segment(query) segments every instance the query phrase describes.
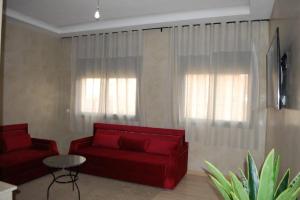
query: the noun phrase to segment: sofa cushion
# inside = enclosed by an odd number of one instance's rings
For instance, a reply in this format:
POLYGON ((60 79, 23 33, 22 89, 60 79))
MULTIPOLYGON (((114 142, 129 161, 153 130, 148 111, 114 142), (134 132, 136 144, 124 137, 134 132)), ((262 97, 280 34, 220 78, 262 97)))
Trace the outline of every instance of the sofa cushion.
POLYGON ((122 135, 120 139, 120 148, 124 150, 134 151, 141 152, 145 152, 149 144, 149 139, 143 138, 134 137, 126 135, 122 135))
POLYGON ((104 133, 98 132, 94 135, 93 139, 93 143, 92 146, 101 147, 116 149, 119 149, 119 144, 120 134, 112 133, 104 133))
POLYGON ((18 150, 10 152, 3 154, 0 155, 0 169, 9 168, 9 169, 13 169, 14 167, 18 167, 21 169, 25 167, 26 163, 31 163, 36 160, 40 160, 49 156, 53 154, 51 151, 38 150, 34 149, 20 149, 22 150, 18 150))
POLYGON ((171 141, 167 141, 155 139, 152 139, 150 143, 148 149, 147 147, 147 152, 150 153, 165 155, 170 155, 178 146, 178 142, 171 141))
POLYGON ((28 148, 32 146, 31 136, 24 131, 20 130, 17 131, 12 131, 6 132, 1 134, 3 147, 3 152, 8 152, 16 150, 28 148))
MULTIPOLYGON (((168 162, 168 157, 167 157, 163 155, 149 154, 150 153, 132 151, 103 148, 91 147, 87 147, 85 148, 79 149, 79 151, 75 153, 78 154, 89 157, 93 157, 93 160, 97 162, 99 159, 104 158, 108 158, 116 160, 124 160, 138 162, 147 163, 151 163, 155 164, 164 165, 168 162)), ((90 161, 92 160, 87 160, 90 161)))
POLYGON ((156 134, 144 133, 128 132, 124 132, 124 135, 131 137, 137 138, 148 139, 151 141, 151 140, 155 140, 172 141, 178 143, 180 145, 184 144, 183 143, 183 138, 182 136, 170 135, 162 135, 156 134))

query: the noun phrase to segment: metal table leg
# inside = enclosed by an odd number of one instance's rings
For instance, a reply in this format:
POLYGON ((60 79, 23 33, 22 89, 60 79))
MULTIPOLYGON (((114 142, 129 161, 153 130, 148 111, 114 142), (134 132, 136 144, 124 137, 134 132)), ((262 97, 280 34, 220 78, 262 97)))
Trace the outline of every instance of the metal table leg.
POLYGON ((56 176, 55 176, 54 172, 51 171, 51 176, 52 174, 53 179, 48 187, 47 192, 47 200, 49 200, 50 195, 49 195, 51 187, 52 187, 54 183, 58 183, 65 184, 72 183, 72 188, 74 192, 74 188, 76 187, 78 195, 78 199, 80 200, 80 192, 79 188, 77 184, 78 179, 79 179, 78 175, 79 173, 77 167, 75 172, 70 169, 66 169, 70 172, 62 175, 56 176), (66 178, 66 177, 71 179, 68 181, 62 181, 58 179, 66 178))
POLYGON ((49 200, 49 193, 50 189, 55 182, 56 182, 56 178, 54 174, 54 172, 51 172, 52 177, 53 175, 53 180, 52 181, 48 187, 47 192, 47 200, 49 200))

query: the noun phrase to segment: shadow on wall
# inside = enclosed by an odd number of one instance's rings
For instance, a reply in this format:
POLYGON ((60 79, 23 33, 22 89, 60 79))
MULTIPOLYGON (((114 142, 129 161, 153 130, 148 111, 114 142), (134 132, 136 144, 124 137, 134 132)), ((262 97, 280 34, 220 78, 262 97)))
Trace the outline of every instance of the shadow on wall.
MULTIPOLYGON (((2 20, 0 25, 2 26, 1 32, 1 36, 0 40, 1 44, 0 59, 0 125, 2 125, 3 121, 3 97, 4 79, 4 48, 5 40, 2 38, 4 38, 5 28, 5 23, 1 23, 6 20, 6 15, 3 15, 3 11, 2 11, 1 15, 2 15, 2 20)), ((4 11, 6 7, 6 1, 4 1, 3 4, 3 9, 4 11)))

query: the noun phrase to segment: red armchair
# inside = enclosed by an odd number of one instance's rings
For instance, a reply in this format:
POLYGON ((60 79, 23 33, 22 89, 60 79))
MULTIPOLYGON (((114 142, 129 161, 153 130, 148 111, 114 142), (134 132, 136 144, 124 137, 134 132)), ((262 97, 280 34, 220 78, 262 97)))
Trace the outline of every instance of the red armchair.
POLYGON ((84 173, 138 183, 171 189, 175 187, 187 172, 188 150, 188 144, 185 140, 185 130, 164 129, 133 126, 119 125, 96 123, 94 126, 94 136, 83 138, 78 140, 72 141, 70 148, 69 153, 85 156, 87 159, 86 163, 81 167, 80 171, 84 173))
POLYGON ((15 125, 8 125, 0 127, 0 180, 13 184, 17 184, 18 185, 50 173, 46 166, 42 162, 43 159, 49 156, 56 155, 58 154, 57 146, 55 141, 35 138, 31 138, 28 132, 28 124, 19 124, 15 125))

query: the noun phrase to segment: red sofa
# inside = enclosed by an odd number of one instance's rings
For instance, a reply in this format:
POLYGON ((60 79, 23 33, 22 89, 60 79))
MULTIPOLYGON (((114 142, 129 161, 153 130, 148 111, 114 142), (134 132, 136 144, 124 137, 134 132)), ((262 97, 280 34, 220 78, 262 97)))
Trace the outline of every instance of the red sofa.
POLYGON ((56 155, 58 154, 57 146, 55 141, 35 138, 31 138, 28 132, 28 124, 18 124, 16 125, 12 125, 0 126, 0 180, 9 183, 18 185, 42 176, 47 174, 50 172, 47 168, 42 162, 43 159, 49 156, 56 155))
POLYGON ((185 140, 185 134, 184 130, 180 130, 153 128, 133 126, 96 123, 94 126, 94 136, 79 139, 71 142, 69 153, 85 156, 87 159, 86 163, 81 167, 80 172, 100 176, 138 183, 171 189, 175 187, 187 172, 188 150, 188 144, 185 140))

